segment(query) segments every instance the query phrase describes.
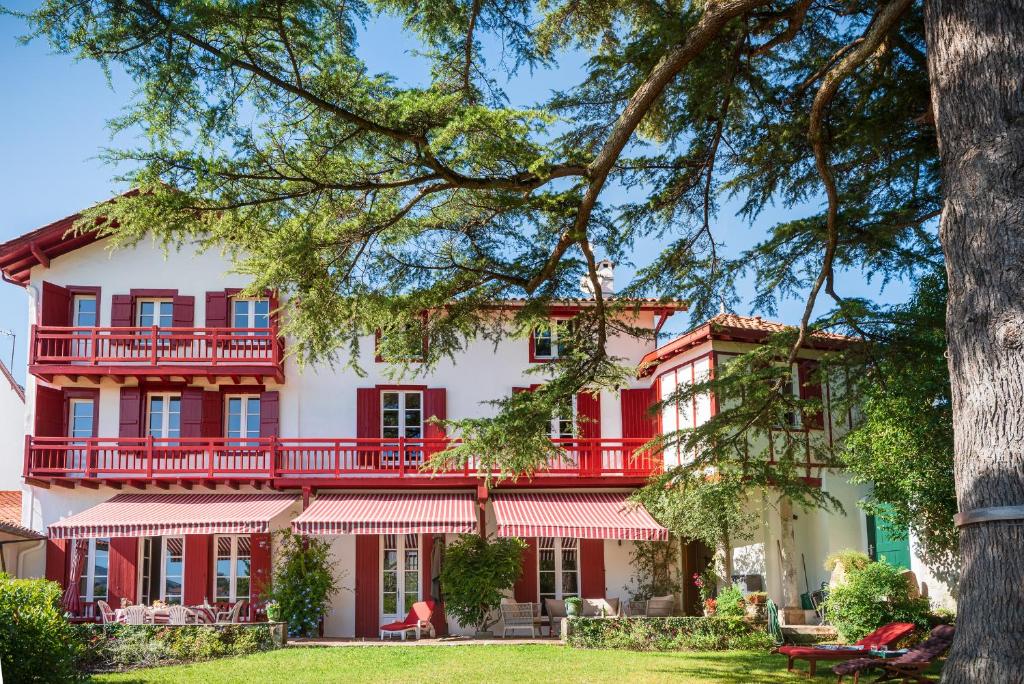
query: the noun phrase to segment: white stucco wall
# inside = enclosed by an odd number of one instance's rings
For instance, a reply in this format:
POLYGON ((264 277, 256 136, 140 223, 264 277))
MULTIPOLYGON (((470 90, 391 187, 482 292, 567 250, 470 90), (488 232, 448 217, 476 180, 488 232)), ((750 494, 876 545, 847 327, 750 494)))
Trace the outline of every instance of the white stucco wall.
POLYGON ((0 490, 20 490, 22 485, 21 478, 23 466, 25 425, 25 404, 6 376, 0 373, 0 490))

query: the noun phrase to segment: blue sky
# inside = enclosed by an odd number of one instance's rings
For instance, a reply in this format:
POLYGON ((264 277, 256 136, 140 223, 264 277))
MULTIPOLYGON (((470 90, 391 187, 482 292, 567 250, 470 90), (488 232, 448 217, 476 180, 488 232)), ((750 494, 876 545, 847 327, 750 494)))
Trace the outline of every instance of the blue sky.
MULTIPOLYGON (((0 17, 0 70, 5 76, 2 86, 3 105, 0 109, 0 157, 0 192, 5 210, 0 225, 0 241, 7 240, 100 201, 123 189, 112 180, 119 172, 96 158, 101 147, 133 142, 123 137, 112 142, 105 121, 117 115, 131 96, 134 84, 116 73, 110 84, 94 62, 76 62, 65 56, 53 54, 47 44, 38 40, 23 46, 15 40, 26 31, 19 19, 4 15, 0 17)), ((394 73, 403 84, 422 83, 428 74, 425 63, 411 53, 415 45, 395 20, 383 19, 367 27, 361 34, 360 53, 372 71, 394 73)), ((568 54, 557 71, 522 72, 505 88, 515 105, 540 100, 553 88, 565 86, 579 70, 582 58, 568 54)), ((0 283, 0 327, 17 333, 14 368, 15 376, 23 380, 27 323, 26 296, 22 288, 0 283)), ((737 218, 726 204, 718 217, 716 233, 733 253, 759 240, 764 228, 796 212, 780 209, 768 210, 752 226, 737 218)), ((902 301, 907 291, 903 284, 890 285, 882 294, 859 273, 847 273, 840 278, 841 290, 848 295, 880 297, 883 301, 902 301)), ((780 307, 780 318, 793 323, 799 318, 804 302, 788 301, 780 307)), ((659 244, 642 245, 634 256, 634 263, 643 264, 657 252, 659 244)), ((10 339, 0 334, 0 358, 7 364, 10 358, 10 339)), ((678 332, 688 326, 685 316, 678 316, 665 330, 678 332)), ((29 9, 36 3, 13 2, 6 5, 17 10, 29 9)), ((500 57, 496 47, 488 53, 490 63, 496 65, 500 57)), ((740 305, 737 313, 751 313, 748 306, 740 305)))

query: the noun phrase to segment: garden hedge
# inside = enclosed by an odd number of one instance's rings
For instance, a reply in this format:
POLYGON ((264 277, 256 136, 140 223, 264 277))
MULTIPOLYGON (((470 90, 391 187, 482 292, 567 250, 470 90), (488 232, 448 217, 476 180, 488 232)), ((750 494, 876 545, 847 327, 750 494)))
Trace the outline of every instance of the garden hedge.
POLYGON ((63 616, 60 604, 62 589, 58 584, 43 579, 14 579, 0 572, 0 665, 2 672, 0 680, 9 684, 18 684, 22 682, 73 682, 82 678, 76 666, 81 652, 81 642, 76 638, 73 628, 63 616))
POLYGON ((695 650, 769 650, 773 645, 773 641, 767 633, 763 624, 755 624, 740 618, 706 617, 631 617, 605 618, 573 617, 569 620, 568 645, 578 648, 604 648, 643 651, 695 650))
POLYGON ((85 624, 75 626, 79 640, 85 645, 78 666, 85 671, 127 670, 135 668, 200 661, 226 656, 243 655, 272 650, 278 647, 273 637, 271 625, 266 623, 246 624, 166 626, 168 625, 107 625, 85 624))

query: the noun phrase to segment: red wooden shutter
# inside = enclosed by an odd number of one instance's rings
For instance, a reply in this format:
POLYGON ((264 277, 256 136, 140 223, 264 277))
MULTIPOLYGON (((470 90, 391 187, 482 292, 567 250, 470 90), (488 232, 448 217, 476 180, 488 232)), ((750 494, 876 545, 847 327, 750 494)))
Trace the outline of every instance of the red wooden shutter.
POLYGON ((513 394, 532 391, 530 387, 513 387, 512 390, 513 394))
POLYGON ((212 391, 204 391, 202 399, 202 416, 201 437, 219 437, 223 436, 223 418, 222 414, 223 406, 223 401, 220 392, 212 391))
POLYGON ((70 326, 71 296, 67 288, 44 281, 42 285, 42 298, 40 306, 39 321, 40 325, 59 326, 70 326))
POLYGON ((205 326, 211 328, 223 328, 228 327, 228 298, 226 293, 222 291, 212 291, 206 293, 206 303, 205 326))
POLYGON ((133 604, 137 599, 137 577, 138 545, 139 541, 137 537, 116 537, 110 539, 109 550, 109 578, 108 601, 114 608, 119 607, 122 598, 133 604))
POLYGON ((113 295, 111 299, 111 316, 110 323, 112 327, 132 327, 134 324, 133 307, 133 298, 129 295, 113 295))
POLYGON ((537 602, 539 596, 538 575, 538 550, 536 538, 528 538, 523 540, 528 544, 522 555, 521 575, 514 585, 514 596, 517 602, 537 602))
POLYGON ((36 402, 34 420, 34 435, 39 436, 57 437, 66 435, 66 409, 63 392, 58 389, 36 384, 36 402))
POLYGON ((441 597, 433 595, 433 577, 440 573, 440 568, 433 566, 432 561, 434 545, 434 534, 422 534, 421 539, 421 565, 423 569, 422 576, 421 595, 424 600, 430 599, 435 601, 435 609, 432 615, 431 620, 436 636, 442 636, 447 634, 447 622, 441 597))
POLYGON ((605 598, 606 586, 604 548, 604 539, 579 539, 580 586, 582 598, 605 598))
MULTIPOLYGON (((800 387, 800 400, 815 400, 819 402, 822 400, 822 388, 819 378, 815 377, 819 366, 818 361, 804 360, 798 363, 798 375, 800 387)), ((812 413, 805 413, 803 417, 804 427, 810 429, 823 429, 823 414, 820 410, 812 413)))
POLYGON ((194 316, 195 300, 194 296, 173 296, 172 321, 173 328, 190 328, 194 326, 194 316))
MULTIPOLYGON (((375 388, 357 388, 357 438, 374 439, 380 439, 380 422, 381 418, 380 399, 380 392, 375 388)), ((379 448, 372 444, 364 444, 359 448, 358 460, 360 465, 372 465, 376 467, 379 463, 379 448)))
MULTIPOLYGON (((622 435, 624 439, 649 440, 657 434, 657 416, 648 411, 656 402, 657 397, 655 387, 637 389, 625 389, 621 391, 620 405, 622 420, 622 435)), ((628 444, 624 450, 625 459, 624 474, 631 475, 640 475, 649 473, 652 466, 652 456, 645 452, 637 451, 638 444, 628 444)))
POLYGON ((271 554, 271 536, 267 533, 255 533, 250 535, 250 550, 251 555, 250 572, 251 583, 250 588, 250 602, 249 606, 250 622, 256 622, 256 612, 258 604, 262 604, 264 600, 264 594, 270 585, 272 563, 271 554))
POLYGON ((379 561, 379 535, 356 535, 355 546, 355 637, 377 638, 379 634, 380 619, 379 610, 380 595, 379 586, 380 582, 379 561))
POLYGON ((119 437, 143 437, 142 414, 143 395, 140 387, 122 387, 120 391, 120 398, 119 437))
POLYGON ((260 394, 260 437, 275 437, 280 435, 279 424, 279 391, 265 391, 260 394))
POLYGON ((184 604, 189 605, 201 605, 210 598, 212 561, 211 554, 213 535, 193 535, 185 535, 184 560, 185 564, 184 573, 184 604))
POLYGON ((181 393, 180 436, 190 438, 202 437, 203 410, 205 390, 198 387, 185 387, 181 393))
MULTIPOLYGON (((429 439, 444 439, 446 435, 444 427, 426 422, 430 418, 435 417, 441 420, 446 419, 446 388, 429 388, 424 393, 424 438, 429 439)), ((427 445, 426 450, 428 459, 434 453, 443 451, 443 446, 439 444, 427 445)))
MULTIPOLYGON (((584 440, 596 440, 601 437, 600 410, 600 395, 587 392, 581 392, 576 395, 576 409, 579 437, 584 440)), ((590 476, 600 475, 602 464, 602 456, 600 443, 595 441, 585 441, 579 455, 581 473, 590 476)))
POLYGON ((52 581, 60 583, 62 586, 66 584, 67 574, 67 540, 63 539, 51 539, 46 541, 45 575, 46 579, 52 581))

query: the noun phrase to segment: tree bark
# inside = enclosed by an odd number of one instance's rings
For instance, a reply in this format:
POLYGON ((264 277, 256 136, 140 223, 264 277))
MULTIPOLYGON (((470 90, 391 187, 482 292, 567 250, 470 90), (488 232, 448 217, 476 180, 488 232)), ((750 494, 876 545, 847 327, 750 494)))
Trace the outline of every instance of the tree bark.
POLYGON ((793 507, 792 500, 786 496, 782 496, 779 501, 780 531, 780 561, 782 578, 782 595, 783 609, 800 609, 800 605, 796 557, 796 551, 795 534, 793 528, 793 507))
MULTIPOLYGON (((945 201, 940 227, 949 281, 947 332, 954 418, 955 477, 960 514, 988 507, 1024 505, 1024 0, 926 0, 925 17, 931 96, 938 136, 945 201)), ((1024 590, 1024 519, 965 525, 960 534, 962 565, 956 638, 943 674, 942 682, 1024 682, 1024 590)))

